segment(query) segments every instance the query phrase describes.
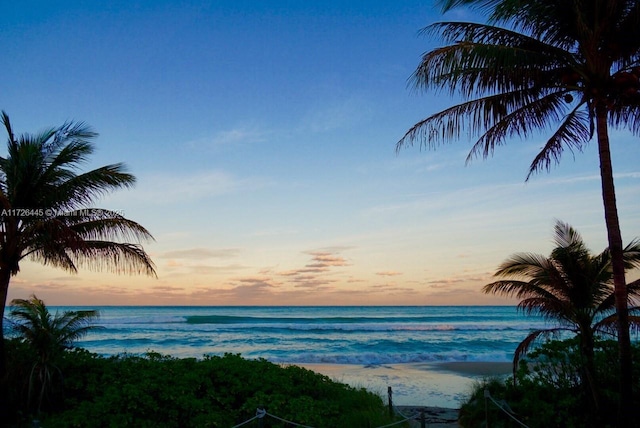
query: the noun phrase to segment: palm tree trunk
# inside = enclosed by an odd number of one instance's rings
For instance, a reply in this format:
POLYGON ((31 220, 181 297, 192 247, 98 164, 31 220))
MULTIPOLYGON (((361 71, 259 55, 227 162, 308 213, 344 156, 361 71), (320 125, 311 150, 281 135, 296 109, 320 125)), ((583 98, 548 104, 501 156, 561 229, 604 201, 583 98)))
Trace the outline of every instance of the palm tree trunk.
POLYGON ((0 378, 4 377, 5 372, 6 368, 5 364, 4 343, 4 314, 6 305, 6 301, 8 294, 8 288, 10 276, 7 269, 0 268, 0 302, 2 306, 0 313, 0 378))
POLYGON ((596 418, 600 418, 600 403, 598 387, 595 377, 596 372, 594 358, 594 338, 590 324, 586 326, 583 325, 581 329, 580 340, 580 352, 582 359, 584 379, 587 385, 587 393, 591 395, 592 403, 596 418))
POLYGON ((8 293, 8 288, 11 276, 11 270, 1 266, 0 267, 0 302, 2 306, 0 310, 0 414, 8 414, 8 392, 6 362, 4 332, 4 315, 8 293))
POLYGON ((617 209, 607 121, 608 112, 605 105, 601 104, 596 107, 597 134, 603 202, 613 274, 616 313, 618 318, 618 338, 620 381, 620 426, 630 426, 632 396, 632 364, 628 312, 628 296, 626 284, 622 240, 617 209))
MULTIPOLYGON (((20 259, 20 253, 17 248, 19 240, 17 232, 18 228, 18 222, 16 217, 9 216, 3 218, 2 224, 0 224, 0 230, 2 230, 2 242, 0 242, 0 304, 2 305, 0 311, 0 382, 3 383, 6 376, 6 360, 3 324, 8 294, 8 290, 11 278, 19 270, 18 263, 20 259)), ((1 207, 10 206, 4 199, 1 207)))

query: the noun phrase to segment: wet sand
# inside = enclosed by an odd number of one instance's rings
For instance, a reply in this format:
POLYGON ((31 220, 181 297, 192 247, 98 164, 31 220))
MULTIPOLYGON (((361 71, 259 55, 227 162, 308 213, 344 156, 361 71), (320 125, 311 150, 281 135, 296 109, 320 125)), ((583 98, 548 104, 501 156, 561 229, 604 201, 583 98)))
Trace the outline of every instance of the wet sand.
POLYGON ((484 378, 506 376, 510 374, 512 369, 511 363, 505 362, 443 362, 441 363, 422 363, 360 366, 356 365, 322 364, 305 364, 300 366, 325 375, 334 380, 359 388, 365 388, 381 396, 386 404, 388 400, 388 388, 391 387, 393 404, 397 406, 423 407, 436 407, 458 409, 471 392, 474 383, 484 378))

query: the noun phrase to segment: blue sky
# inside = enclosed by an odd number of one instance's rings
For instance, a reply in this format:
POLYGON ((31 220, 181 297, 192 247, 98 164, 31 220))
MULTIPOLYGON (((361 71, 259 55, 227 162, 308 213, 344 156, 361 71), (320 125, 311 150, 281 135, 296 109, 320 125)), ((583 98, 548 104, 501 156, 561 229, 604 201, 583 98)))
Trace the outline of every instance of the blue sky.
MULTIPOLYGON (((443 17, 430 1, 270 2, 242 1, 24 1, 4 5, 0 23, 3 52, 0 104, 18 132, 32 132, 70 120, 86 121, 100 133, 94 160, 87 168, 123 161, 138 178, 135 189, 106 196, 97 205, 122 212, 147 227, 157 240, 145 246, 157 265, 158 279, 85 272, 75 275, 26 262, 10 286, 9 299, 36 294, 51 304, 111 304, 284 305, 463 304, 514 303, 480 293, 501 261, 519 250, 549 254, 556 217, 577 227, 595 252, 606 246, 595 143, 575 155, 566 152, 560 165, 524 183, 528 167, 544 138, 510 142, 489 159, 464 164, 471 140, 464 140, 426 152, 414 147, 395 154, 395 143, 413 123, 457 101, 446 93, 419 93, 406 84, 422 53, 437 45, 437 40, 418 36, 419 29, 438 20, 482 20, 464 9, 443 17)), ((638 143, 625 132, 612 132, 619 208, 625 243, 640 235, 638 143)))

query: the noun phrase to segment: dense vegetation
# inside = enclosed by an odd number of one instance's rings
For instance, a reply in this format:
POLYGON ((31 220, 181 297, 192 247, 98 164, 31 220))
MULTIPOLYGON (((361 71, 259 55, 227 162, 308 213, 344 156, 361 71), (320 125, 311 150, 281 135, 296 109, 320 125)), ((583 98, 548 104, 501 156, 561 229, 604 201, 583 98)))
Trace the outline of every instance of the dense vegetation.
MULTIPOLYGON (((521 426, 514 421, 490 399, 485 399, 485 390, 489 391, 492 398, 499 403, 516 418, 526 424, 529 428, 556 427, 574 428, 591 427, 613 427, 618 426, 616 410, 620 399, 618 384, 618 367, 615 363, 617 352, 617 345, 615 341, 597 341, 595 347, 595 382, 599 388, 601 404, 597 409, 593 404, 588 391, 583 386, 582 371, 583 364, 578 337, 562 341, 550 341, 528 354, 526 359, 521 360, 515 379, 511 378, 504 380, 488 379, 478 384, 470 398, 461 408, 461 424, 466 427, 490 426, 494 428, 521 426)), ((640 369, 635 365, 633 375, 634 395, 634 408, 640 407, 640 369)), ((640 344, 636 343, 633 347, 633 356, 635 361, 640 361, 640 344)), ((635 415, 637 419, 634 426, 640 426, 640 415, 635 415)))
MULTIPOLYGON (((28 405, 28 382, 34 350, 23 341, 15 339, 7 341, 10 380, 11 416, 14 426, 30 426, 33 419, 40 419, 41 426, 50 427, 222 427, 229 428, 254 417, 258 408, 263 408, 272 415, 302 424, 317 427, 376 427, 392 422, 381 397, 367 391, 332 381, 327 377, 296 366, 282 367, 264 360, 247 360, 238 355, 213 356, 200 359, 179 359, 152 353, 142 356, 125 355, 102 357, 79 348, 64 352, 57 364, 63 376, 54 384, 46 402, 42 403, 42 411, 36 415, 37 408, 28 405)), ((264 427, 288 426, 272 418, 261 419, 264 427)), ((257 421, 243 426, 258 426, 257 421)))

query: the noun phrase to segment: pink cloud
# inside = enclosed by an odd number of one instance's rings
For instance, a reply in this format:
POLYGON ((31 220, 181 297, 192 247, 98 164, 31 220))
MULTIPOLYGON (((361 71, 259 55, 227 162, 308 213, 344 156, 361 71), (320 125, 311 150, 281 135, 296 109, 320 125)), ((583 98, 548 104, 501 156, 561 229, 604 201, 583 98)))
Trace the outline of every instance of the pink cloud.
POLYGON ((384 271, 380 272, 376 272, 376 275, 390 277, 403 275, 403 273, 402 272, 392 271, 384 271))

